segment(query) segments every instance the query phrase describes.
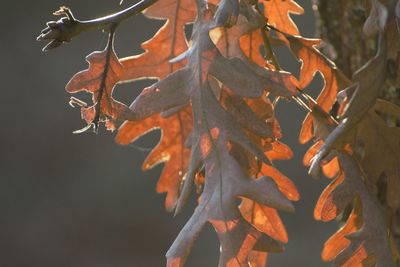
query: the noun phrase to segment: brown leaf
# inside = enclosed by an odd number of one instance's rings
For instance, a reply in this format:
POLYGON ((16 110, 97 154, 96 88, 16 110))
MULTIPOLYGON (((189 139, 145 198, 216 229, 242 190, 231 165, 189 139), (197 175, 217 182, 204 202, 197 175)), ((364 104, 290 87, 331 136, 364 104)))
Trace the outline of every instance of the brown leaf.
POLYGON ((388 206, 395 211, 400 208, 400 199, 398 195, 400 188, 400 127, 396 127, 396 125, 390 126, 384 121, 392 119, 397 122, 400 118, 400 107, 383 100, 377 99, 376 103, 368 112, 365 118, 361 120, 357 127, 356 137, 356 142, 357 146, 356 151, 360 151, 359 156, 364 171, 368 174, 368 178, 370 182, 376 184, 382 176, 386 177, 387 184, 386 189, 386 199, 388 206))
MULTIPOLYGON (((98 99, 112 104, 105 106, 100 102, 101 114, 113 120, 128 119, 120 128, 116 138, 117 142, 124 145, 134 142, 143 135, 155 129, 160 129, 162 133, 161 141, 150 153, 143 165, 143 169, 149 169, 159 163, 166 163, 157 186, 157 192, 167 192, 166 208, 171 211, 175 206, 177 215, 188 199, 193 184, 197 184, 200 195, 198 207, 181 232, 167 254, 168 266, 182 266, 186 259, 195 240, 205 223, 211 223, 219 236, 221 245, 220 266, 248 265, 249 261, 266 262, 266 252, 279 252, 283 250, 282 242, 287 242, 287 234, 276 210, 293 211, 291 200, 299 200, 299 194, 293 183, 275 168, 269 165, 270 160, 287 159, 292 156, 291 150, 277 140, 281 135, 279 125, 275 118, 272 105, 266 97, 270 93, 276 96, 289 98, 298 92, 296 81, 289 73, 271 70, 253 62, 249 50, 242 50, 240 38, 259 28, 240 15, 240 23, 230 29, 220 28, 223 37, 233 53, 217 48, 210 38, 209 30, 216 26, 234 26, 239 12, 237 0, 220 1, 216 14, 198 1, 197 19, 194 25, 190 48, 188 48, 184 33, 184 24, 192 22, 196 15, 192 3, 180 0, 174 1, 167 0, 155 4, 145 11, 146 17, 167 19, 166 23, 150 40, 143 44, 144 53, 118 60, 112 49, 112 37, 106 50, 96 57, 91 57, 91 67, 84 75, 78 74, 70 84, 70 91, 87 90, 103 97, 98 99), (150 77, 160 78, 158 82, 144 89, 128 108, 124 106, 128 115, 113 107, 112 90, 117 83, 131 81, 150 77), (246 212, 246 216, 241 215, 236 199, 247 199, 257 204, 257 208, 246 212), (235 148, 247 157, 252 168, 263 167, 256 173, 251 173, 245 162, 239 161, 232 155, 235 148), (261 212, 258 221, 245 221, 248 212, 255 214, 261 212), (260 225, 259 220, 266 220, 267 224, 260 225)), ((93 111, 84 111, 92 116, 93 111)), ((251 8, 245 5, 250 13, 251 8)))

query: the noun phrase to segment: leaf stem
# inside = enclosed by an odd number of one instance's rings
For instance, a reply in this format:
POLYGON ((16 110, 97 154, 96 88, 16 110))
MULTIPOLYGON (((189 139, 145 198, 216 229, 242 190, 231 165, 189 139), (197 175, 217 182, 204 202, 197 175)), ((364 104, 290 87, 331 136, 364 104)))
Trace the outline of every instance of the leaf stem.
MULTIPOLYGON (((264 26, 260 28, 260 33, 261 33, 264 44, 264 46, 267 58, 271 60, 272 63, 277 71, 281 70, 277 59, 272 49, 272 46, 265 31, 265 26, 264 26)), ((255 8, 256 10, 262 17, 263 15, 258 5, 256 3, 255 8)))

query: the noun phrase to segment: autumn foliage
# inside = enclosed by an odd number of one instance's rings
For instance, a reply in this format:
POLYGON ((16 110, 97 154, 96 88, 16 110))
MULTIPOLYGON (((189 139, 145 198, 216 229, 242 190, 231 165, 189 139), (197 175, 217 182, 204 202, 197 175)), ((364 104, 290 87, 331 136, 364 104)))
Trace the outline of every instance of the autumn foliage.
MULTIPOLYGON (((70 104, 81 108, 81 116, 87 125, 76 133, 97 129, 103 124, 111 131, 117 130, 116 143, 126 146, 153 130, 161 130, 161 139, 143 162, 143 171, 161 163, 165 164, 157 185, 157 192, 166 193, 165 206, 167 210, 178 214, 191 196, 197 198, 199 204, 167 253, 167 266, 183 266, 197 237, 207 222, 211 224, 218 235, 221 247, 219 266, 265 266, 268 253, 283 252, 288 236, 278 212, 294 212, 292 201, 299 201, 300 195, 292 181, 273 165, 274 161, 292 158, 292 150, 278 139, 283 137, 273 109, 280 99, 293 100, 308 111, 299 136, 300 143, 315 141, 304 157, 304 164, 310 167, 310 174, 318 178, 321 173, 333 180, 322 193, 315 207, 314 216, 316 220, 329 221, 340 217, 344 224, 324 245, 322 255, 323 261, 332 261, 335 266, 398 266, 400 259, 398 249, 399 235, 397 231, 400 196, 400 107, 377 97, 384 86, 387 60, 391 54, 400 52, 398 27, 400 6, 396 1, 369 1, 369 12, 364 28, 367 37, 377 40, 376 55, 349 79, 333 63, 318 50, 321 40, 302 37, 290 14, 302 15, 303 9, 293 0, 262 0, 258 1, 236 0, 160 0, 147 3, 140 11, 148 18, 166 21, 153 37, 142 44, 143 53, 119 59, 113 47, 115 29, 120 21, 110 23, 108 44, 103 51, 94 52, 87 57, 89 67, 73 76, 66 88, 69 93, 85 91, 93 94, 93 101, 90 105, 72 96, 70 104), (155 77, 157 82, 143 90, 129 107, 113 98, 113 90, 117 84, 155 77), (282 70, 272 48, 287 46, 302 64, 298 78, 282 70), (317 72, 325 79, 319 95, 315 100, 305 92, 317 72), (193 30, 190 40, 186 40, 184 27, 192 22, 193 30), (377 185, 383 178, 386 184, 385 192, 376 192, 377 185)), ((84 30, 86 24, 75 19, 68 8, 63 7, 55 14, 64 16, 60 21, 50 23, 38 38, 51 40, 45 50, 56 47, 84 30)))

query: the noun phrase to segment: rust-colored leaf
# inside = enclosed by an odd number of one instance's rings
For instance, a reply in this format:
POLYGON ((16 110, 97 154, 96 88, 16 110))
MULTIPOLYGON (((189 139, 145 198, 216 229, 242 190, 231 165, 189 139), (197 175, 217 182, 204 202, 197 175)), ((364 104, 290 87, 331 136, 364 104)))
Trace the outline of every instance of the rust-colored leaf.
MULTIPOLYGON (((157 185, 157 193, 167 192, 165 204, 167 210, 172 211, 175 207, 179 194, 180 185, 189 165, 190 148, 186 147, 185 143, 188 138, 192 128, 191 106, 179 107, 177 111, 171 110, 167 117, 157 113, 142 120, 130 121, 121 126, 115 142, 125 145, 133 142, 141 136, 155 129, 160 129, 162 134, 160 142, 152 151, 143 164, 143 169, 147 170, 160 163, 165 163, 164 168, 157 185)), ((170 61, 187 50, 188 46, 184 31, 185 24, 193 22, 196 15, 196 9, 191 1, 183 0, 159 1, 143 12, 148 18, 161 19, 167 19, 165 23, 153 37, 141 45, 145 52, 141 54, 120 59, 123 70, 119 81, 123 82, 152 77, 162 79, 185 65, 185 61, 173 62, 170 61)), ((177 100, 181 97, 178 93, 177 100)))
MULTIPOLYGON (((315 75, 318 71, 323 76, 324 82, 324 86, 316 100, 318 105, 326 112, 329 112, 336 99, 336 95, 339 89, 339 87, 345 78, 339 72, 336 68, 335 64, 323 55, 316 47, 322 41, 318 39, 310 39, 301 37, 286 35, 290 48, 302 64, 300 72, 299 83, 299 88, 302 89, 306 88, 314 78, 315 75)), ((313 136, 312 117, 308 114, 303 123, 299 138, 300 143, 307 143, 313 136)))
MULTIPOLYGON (((261 162, 270 163, 264 153, 250 137, 248 133, 257 136, 270 135, 265 121, 259 119, 240 97, 257 98, 265 95, 266 91, 285 97, 292 95, 295 91, 295 86, 286 78, 285 74, 268 70, 257 66, 252 68, 239 58, 225 58, 210 39, 209 31, 212 20, 212 11, 200 5, 198 16, 193 29, 192 41, 193 45, 185 55, 188 63, 184 68, 173 73, 142 92, 130 107, 140 118, 180 106, 190 99, 193 115, 193 130, 191 136, 191 153, 190 162, 183 188, 176 207, 176 213, 180 212, 188 198, 197 173, 204 167, 205 176, 199 204, 195 211, 167 253, 168 266, 179 266, 183 265, 197 236, 207 222, 211 223, 219 236, 221 247, 219 266, 234 266, 247 264, 249 253, 255 249, 265 251, 278 251, 282 250, 280 242, 274 240, 243 219, 234 201, 238 198, 245 197, 270 208, 289 211, 294 208, 272 179, 264 176, 256 179, 244 172, 239 161, 231 155, 232 145, 238 146, 261 162), (229 94, 221 104, 221 94, 225 89, 229 94), (182 102, 177 102, 176 92, 185 98, 182 102), (236 106, 231 103, 239 104, 240 108, 230 111, 236 106), (247 124, 246 119, 253 122, 247 124)), ((276 217, 271 217, 276 224, 276 217)))
POLYGON ((269 24, 276 27, 276 28, 285 33, 292 35, 299 35, 299 31, 296 25, 290 16, 290 14, 301 15, 304 11, 302 7, 292 0, 260 0, 260 3, 264 5, 264 14, 267 19, 269 24))
POLYGON ((351 241, 345 237, 347 235, 353 233, 360 229, 362 225, 362 211, 361 202, 357 201, 354 207, 345 224, 333 235, 325 242, 323 250, 321 255, 324 261, 332 261, 342 251, 349 246, 351 241))
POLYGON ((381 36, 379 46, 376 56, 368 62, 354 75, 354 79, 358 85, 348 105, 345 110, 340 123, 325 140, 325 142, 316 156, 310 169, 310 173, 315 173, 318 169, 317 165, 327 156, 332 149, 343 149, 346 144, 349 143, 356 129, 358 124, 375 102, 379 91, 384 81, 384 78, 386 74, 385 68, 386 56, 386 42, 382 34, 381 36))
MULTIPOLYGON (((266 45, 261 37, 265 21, 252 4, 235 0, 213 1, 209 3, 183 0, 159 1, 143 12, 149 18, 167 20, 161 29, 149 40, 142 44, 143 53, 120 59, 115 54, 112 47, 114 24, 106 50, 88 56, 89 69, 77 74, 66 87, 72 93, 86 90, 94 95, 94 106, 88 108, 81 100, 73 99, 71 103, 81 105, 83 117, 89 125, 94 124, 97 130, 98 122, 104 121, 112 130, 122 121, 115 141, 122 145, 129 145, 147 133, 156 129, 161 131, 161 140, 149 154, 143 165, 143 169, 147 170, 160 163, 165 163, 156 191, 167 193, 165 204, 168 211, 175 209, 175 215, 179 214, 190 196, 191 189, 195 184, 198 195, 198 205, 193 214, 167 253, 167 266, 183 266, 197 237, 206 223, 211 223, 218 235, 221 246, 219 266, 263 266, 266 262, 267 253, 280 252, 289 238, 277 211, 294 211, 292 201, 297 201, 300 196, 293 182, 273 166, 271 161, 289 159, 293 154, 289 147, 278 140, 282 135, 279 124, 274 115, 274 107, 268 97, 291 98, 298 93, 297 80, 289 73, 278 70, 265 61, 260 51, 260 45, 266 45), (156 77, 157 82, 143 90, 129 108, 111 98, 115 84, 156 77), (184 26, 195 21, 190 42, 185 39, 184 26), (238 198, 243 200, 242 206, 237 204, 238 198)), ((300 7, 291 2, 281 4, 277 11, 285 14, 290 23, 289 13, 299 13, 300 7)), ((273 44, 283 44, 268 37, 273 44)), ((271 23, 277 16, 271 14, 271 23)), ((283 20, 273 24, 280 26, 283 20)))
POLYGON ((130 118, 131 113, 127 106, 113 99, 112 94, 115 86, 122 72, 122 67, 118 59, 115 54, 113 46, 113 33, 110 33, 109 41, 106 48, 100 52, 94 52, 88 56, 86 60, 89 64, 89 68, 74 75, 67 85, 66 90, 70 93, 77 93, 83 91, 90 92, 93 96, 93 105, 86 108, 86 104, 72 97, 70 105, 77 105, 81 106, 81 112, 82 118, 89 125, 76 133, 86 131, 93 125, 94 130, 97 131, 100 122, 106 122, 110 130, 116 129, 116 122, 120 122, 130 118))
POLYGON ((157 192, 162 193, 167 192, 165 204, 167 210, 172 211, 176 204, 179 194, 179 189, 181 181, 188 167, 189 163, 190 149, 185 146, 185 142, 191 132, 192 120, 190 108, 188 106, 175 115, 171 116, 167 118, 163 118, 159 113, 140 121, 133 121, 125 122, 120 128, 115 141, 120 144, 125 145, 132 143, 141 136, 155 129, 161 129, 162 133, 161 140, 148 156, 143 165, 142 169, 147 170, 160 163, 165 164, 157 185, 157 192))
MULTIPOLYGON (((321 195, 314 210, 314 217, 318 220, 329 221, 339 216, 348 205, 353 205, 353 212, 348 219, 346 224, 326 242, 322 255, 322 258, 327 261, 334 261, 335 265, 340 266, 374 266, 375 262, 379 266, 394 266, 391 253, 390 238, 388 234, 387 227, 384 217, 380 215, 383 212, 376 196, 371 193, 366 182, 370 177, 362 168, 362 166, 354 159, 358 154, 349 155, 345 149, 330 153, 335 155, 332 161, 337 159, 338 163, 337 168, 340 168, 340 175, 331 182, 321 195)), ((312 112, 315 126, 326 129, 325 131, 314 131, 322 135, 316 136, 322 140, 315 147, 321 147, 322 141, 335 131, 335 126, 330 123, 325 114, 320 114, 321 110, 315 109, 312 112)), ((309 154, 314 153, 318 156, 319 151, 314 147, 309 154)))
POLYGON ((193 22, 196 16, 196 8, 192 1, 186 0, 167 0, 163 1, 159 1, 144 11, 146 17, 154 19, 166 19, 165 23, 151 39, 141 45, 145 52, 138 55, 128 57, 121 59, 121 64, 124 68, 124 72, 121 76, 121 81, 129 81, 144 78, 163 78, 174 71, 184 66, 184 62, 171 63, 170 60, 180 55, 187 50, 188 46, 184 30, 185 25, 193 22))

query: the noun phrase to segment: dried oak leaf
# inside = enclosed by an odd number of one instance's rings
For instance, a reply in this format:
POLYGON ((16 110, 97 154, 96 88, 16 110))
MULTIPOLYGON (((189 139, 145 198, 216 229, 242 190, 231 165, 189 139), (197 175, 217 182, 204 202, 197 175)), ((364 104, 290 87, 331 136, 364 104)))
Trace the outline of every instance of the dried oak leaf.
POLYGON ((146 78, 154 78, 161 79, 185 65, 185 61, 172 63, 169 61, 187 51, 188 46, 184 30, 185 25, 193 22, 196 16, 196 8, 192 1, 186 0, 166 0, 157 2, 144 11, 144 15, 151 19, 166 19, 165 23, 150 40, 143 43, 142 47, 145 51, 144 53, 120 59, 123 70, 121 77, 121 81, 128 81, 146 78))
POLYGON ((114 51, 113 44, 113 34, 110 33, 109 41, 104 51, 91 53, 86 59, 89 64, 89 68, 74 75, 65 87, 68 93, 77 93, 83 91, 90 92, 93 96, 93 105, 89 107, 83 102, 75 98, 71 98, 71 105, 77 104, 81 106, 81 115, 88 125, 82 129, 75 132, 76 133, 84 132, 92 126, 96 132, 100 122, 105 122, 108 129, 113 130, 116 128, 116 124, 134 116, 127 106, 115 100, 112 95, 115 85, 119 78, 122 72, 122 67, 114 51))
MULTIPOLYGON (((155 114, 142 120, 125 122, 119 129, 116 139, 118 144, 127 145, 133 142, 143 135, 155 129, 161 129, 161 139, 157 146, 152 150, 143 164, 143 169, 147 170, 160 163, 164 163, 164 167, 157 186, 157 193, 167 192, 165 204, 167 210, 172 211, 175 207, 179 194, 179 190, 182 179, 187 170, 189 163, 190 149, 184 145, 192 129, 192 117, 190 104, 185 107, 178 107, 178 110, 173 110, 168 114, 155 114)), ((185 65, 185 61, 177 62, 169 62, 174 58, 182 54, 188 47, 183 27, 194 20, 196 16, 196 9, 191 0, 167 0, 159 1, 144 11, 146 17, 154 19, 167 19, 165 23, 151 39, 141 45, 145 52, 138 55, 123 58, 119 61, 123 67, 119 81, 124 82, 146 78, 153 78, 162 79, 185 65)))
MULTIPOLYGON (((245 129, 251 129, 251 126, 260 125, 259 120, 262 119, 268 121, 269 129, 262 131, 258 129, 258 133, 265 134, 267 139, 265 141, 258 136, 252 135, 255 142, 259 142, 261 146, 268 145, 265 152, 269 160, 287 159, 292 157, 292 152, 287 146, 274 139, 281 137, 279 125, 273 114, 273 107, 268 98, 244 99, 234 95, 226 97, 222 100, 226 108, 239 122, 245 129), (248 115, 251 113, 257 114, 257 117, 248 115)), ((236 25, 228 29, 221 27, 213 29, 210 33, 211 38, 218 49, 225 57, 236 57, 240 58, 250 66, 255 63, 259 65, 265 65, 265 60, 260 54, 259 50, 262 40, 260 30, 259 20, 255 19, 248 21, 245 17, 240 15, 236 25), (260 42, 254 42, 253 36, 259 36, 260 42), (253 62, 254 59, 259 62, 253 62), (245 39, 240 37, 248 37, 245 39)), ((274 239, 284 243, 288 241, 287 233, 276 209, 271 208, 249 199, 243 198, 240 207, 241 214, 250 224, 260 231, 266 234, 274 239)), ((247 172, 255 174, 261 171, 264 174, 272 178, 277 184, 281 192, 290 200, 297 201, 299 197, 297 190, 290 180, 273 167, 264 163, 260 171, 257 162, 253 162, 249 167, 258 169, 247 172)), ((249 263, 253 261, 253 266, 265 266, 266 255, 262 253, 251 252, 249 259, 249 263)), ((240 158, 236 160, 241 163, 242 167, 244 161, 254 161, 254 157, 245 151, 240 150, 237 154, 244 155, 248 155, 247 159, 240 158)))
MULTIPOLYGON (((339 230, 325 243, 321 258, 326 261, 333 261, 335 266, 394 266, 392 259, 388 232, 382 209, 375 195, 371 193, 365 182, 368 178, 357 161, 355 160, 354 155, 350 155, 345 151, 338 151, 335 155, 338 161, 338 174, 334 179, 326 188, 319 198, 314 211, 314 216, 316 220, 329 221, 333 220, 343 212, 346 207, 353 204, 353 210, 343 227, 339 230)), ((325 131, 315 131, 320 135, 316 136, 322 140, 329 136, 329 132, 336 127, 326 119, 326 114, 315 108, 312 113, 314 120, 314 124, 321 128, 327 129, 328 133, 325 131)))
POLYGON ((353 75, 353 80, 355 84, 351 86, 346 90, 355 90, 343 112, 340 123, 325 140, 324 144, 320 149, 314 158, 310 168, 310 174, 315 177, 317 177, 319 172, 319 166, 323 159, 334 149, 344 149, 345 145, 352 142, 352 138, 360 122, 365 116, 374 104, 385 79, 386 73, 386 43, 384 35, 381 33, 377 55, 353 75))
POLYGON ((271 207, 286 210, 292 210, 290 202, 284 197, 272 180, 265 177, 253 180, 244 173, 238 162, 230 154, 226 147, 229 140, 237 143, 251 151, 259 157, 263 157, 258 150, 245 140, 246 137, 240 126, 230 114, 223 110, 210 88, 205 84, 192 97, 195 117, 199 116, 199 121, 194 130, 194 142, 192 146, 191 166, 189 170, 182 194, 184 195, 185 190, 190 184, 192 174, 198 170, 199 166, 204 165, 205 171, 205 183, 198 207, 177 238, 167 254, 169 266, 182 266, 196 237, 200 232, 207 221, 213 225, 220 239, 221 247, 220 266, 233 266, 246 264, 248 255, 255 246, 264 251, 281 251, 281 245, 266 236, 243 219, 235 203, 236 198, 245 197, 271 207))
POLYGON ((198 207, 177 238, 167 254, 168 266, 182 266, 185 261, 196 238, 206 222, 211 222, 218 234, 221 245, 220 266, 227 266, 245 264, 248 260, 248 255, 254 248, 266 251, 281 250, 281 244, 263 234, 243 219, 234 200, 241 196, 255 200, 260 203, 277 209, 292 210, 292 205, 279 190, 275 183, 270 179, 265 177, 254 180, 243 173, 239 164, 230 154, 227 146, 229 142, 238 144, 263 162, 269 162, 262 150, 250 140, 238 122, 222 107, 210 85, 209 79, 215 77, 235 94, 244 97, 261 97, 266 90, 283 97, 289 97, 295 93, 295 87, 291 84, 290 75, 259 68, 256 73, 238 58, 228 59, 222 56, 208 37, 213 14, 202 6, 194 25, 192 39, 192 46, 185 55, 188 62, 186 66, 147 88, 136 98, 131 107, 138 119, 144 118, 185 105, 190 101, 193 113, 193 130, 190 140, 191 150, 190 165, 185 177, 185 182, 176 209, 178 213, 186 201, 196 175, 204 165, 205 177, 204 186, 198 207))
MULTIPOLYGON (((328 240, 324 247, 323 254, 323 259, 329 261, 333 259, 336 266, 355 266, 365 264, 365 261, 370 261, 375 263, 367 266, 394 266, 391 253, 387 225, 381 208, 376 197, 371 194, 364 182, 367 177, 363 177, 362 170, 354 158, 346 153, 338 153, 339 161, 344 177, 339 176, 339 181, 335 180, 329 185, 318 201, 315 212, 315 215, 326 220, 332 219, 342 212, 345 207, 357 199, 354 209, 362 209, 357 212, 363 226, 356 226, 361 222, 356 222, 353 228, 348 232, 343 230, 330 237, 336 241, 328 240), (337 247, 345 247, 341 251, 337 247)), ((353 219, 350 215, 347 225, 351 223, 353 219)))
MULTIPOLYGON (((249 10, 247 15, 249 20, 240 14, 236 25, 228 29, 221 27, 210 30, 210 36, 213 42, 224 57, 234 58, 235 57, 239 58, 251 67, 255 65, 265 65, 265 59, 261 56, 259 48, 263 42, 260 32, 260 19, 257 18, 258 14, 249 10)), ((273 107, 268 98, 264 97, 256 99, 240 99, 232 97, 230 101, 229 109, 238 120, 241 121, 245 128, 249 127, 244 124, 255 125, 247 118, 242 118, 241 113, 251 109, 261 119, 267 120, 270 128, 268 138, 281 138, 280 125, 273 115, 273 107)), ((287 159, 292 157, 292 151, 285 145, 277 141, 272 143, 273 149, 267 152, 267 155, 270 160, 281 159, 287 159)), ((295 84, 296 80, 294 79, 291 81, 295 84)), ((256 72, 258 67, 254 67, 256 72)), ((269 144, 272 142, 266 142, 269 144)))
POLYGON ((400 199, 399 195, 400 189, 400 127, 396 126, 395 122, 400 120, 400 107, 384 100, 377 99, 374 105, 360 122, 355 133, 356 146, 356 150, 361 152, 356 154, 359 156, 361 165, 368 176, 369 182, 376 184, 382 176, 386 177, 386 204, 396 212, 400 207, 400 199), (392 119, 394 122, 391 127, 384 119, 388 120, 392 119))
MULTIPOLYGON (((321 73, 324 80, 324 85, 319 95, 316 100, 318 104, 325 112, 329 112, 336 100, 336 94, 343 85, 348 83, 347 79, 344 76, 336 67, 334 63, 322 54, 316 47, 322 41, 319 39, 310 39, 296 36, 286 35, 285 36, 288 41, 289 46, 298 59, 298 60, 302 62, 299 79, 299 88, 302 89, 306 88, 312 81, 317 72, 321 73)), ((314 135, 312 131, 313 128, 312 123, 312 118, 310 114, 308 114, 303 123, 299 138, 300 143, 307 143, 314 135)))

